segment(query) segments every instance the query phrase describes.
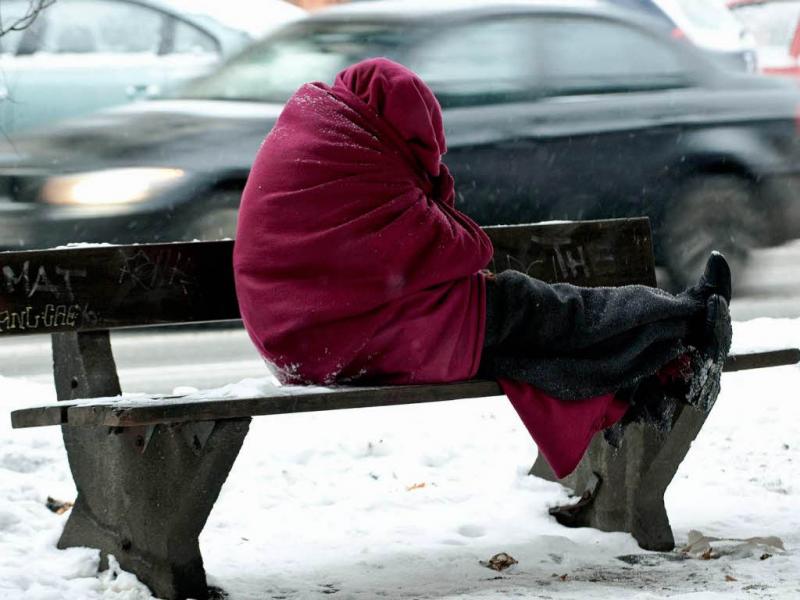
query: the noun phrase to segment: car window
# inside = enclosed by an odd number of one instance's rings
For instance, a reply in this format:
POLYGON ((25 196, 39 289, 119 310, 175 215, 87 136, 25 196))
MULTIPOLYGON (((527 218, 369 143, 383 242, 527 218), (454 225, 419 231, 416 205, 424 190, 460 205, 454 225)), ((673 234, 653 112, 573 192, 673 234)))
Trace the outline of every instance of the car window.
POLYGON ((686 67, 678 54, 664 42, 643 31, 610 21, 591 19, 554 18, 543 20, 540 39, 546 58, 546 80, 549 88, 560 93, 595 93, 629 91, 687 85, 689 78, 686 67))
POLYGON ((676 22, 681 27, 696 31, 713 31, 721 29, 732 29, 737 31, 742 28, 721 0, 654 0, 656 4, 676 22))
POLYGON ((408 64, 433 90, 442 104, 447 106, 519 101, 532 97, 536 92, 537 59, 533 51, 534 28, 535 23, 531 18, 516 19, 501 19, 452 27, 420 45, 410 56, 408 64))
POLYGON ((674 25, 674 24, 664 11, 663 11, 655 4, 654 0, 608 0, 613 4, 623 8, 636 10, 655 18, 660 19, 664 24, 674 25))
MULTIPOLYGON (((12 24, 17 23, 33 14, 30 0, 4 0, 0 5, 0 20, 3 29, 8 29, 12 24)), ((25 33, 25 29, 23 25, 19 30, 7 30, 0 38, 0 53, 5 54, 15 54, 25 33)))
POLYGON ((360 60, 374 56, 383 56, 396 59, 406 31, 401 28, 380 24, 340 22, 294 26, 253 46, 210 75, 191 82, 177 93, 178 97, 189 98, 285 102, 303 83, 317 81, 331 83, 340 70, 360 60))
POLYGON ((177 54, 219 54, 220 50, 216 40, 209 34, 194 26, 182 21, 175 20, 172 45, 170 53, 177 54))
POLYGON ((800 0, 791 1, 740 5, 734 8, 735 13, 754 35, 758 46, 764 48, 778 48, 787 54, 793 40, 800 17, 800 0))
POLYGON ((54 4, 41 14, 26 32, 20 44, 19 52, 27 54, 40 53, 73 54, 98 53, 148 53, 157 54, 161 48, 163 28, 165 17, 162 13, 142 6, 123 2, 112 2, 100 0, 70 0, 54 4))

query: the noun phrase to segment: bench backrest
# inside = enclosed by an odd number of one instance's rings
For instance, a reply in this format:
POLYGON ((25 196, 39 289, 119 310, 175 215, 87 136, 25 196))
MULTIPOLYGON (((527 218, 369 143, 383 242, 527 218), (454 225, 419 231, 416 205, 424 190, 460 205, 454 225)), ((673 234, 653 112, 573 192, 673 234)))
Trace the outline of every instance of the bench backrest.
MULTIPOLYGON (((239 320, 232 270, 233 241, 214 241, 120 246, 97 246, 0 253, 0 336, 115 329, 129 327, 239 320)), ((650 227, 647 218, 598 221, 567 222, 491 227, 485 228, 495 247, 495 255, 489 268, 496 271, 512 268, 550 282, 564 281, 587 286, 637 284, 656 285, 650 227)))

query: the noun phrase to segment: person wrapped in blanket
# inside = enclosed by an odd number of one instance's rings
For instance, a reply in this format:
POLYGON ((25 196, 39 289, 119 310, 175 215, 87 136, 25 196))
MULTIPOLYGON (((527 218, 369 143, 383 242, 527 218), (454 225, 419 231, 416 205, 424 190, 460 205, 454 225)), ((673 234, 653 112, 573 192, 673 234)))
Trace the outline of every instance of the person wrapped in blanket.
POLYGON ((333 85, 306 83, 292 96, 259 150, 242 197, 234 253, 235 283, 244 324, 259 353, 276 368, 284 384, 416 384, 460 381, 478 376, 497 379, 557 476, 563 477, 576 467, 595 433, 605 429, 610 442, 619 443, 620 423, 639 419, 667 431, 676 407, 683 401, 709 411, 718 393, 721 370, 732 340, 728 306, 731 294, 730 272, 723 256, 713 253, 697 285, 677 295, 644 286, 581 288, 566 284, 550 285, 513 270, 493 275, 484 270, 492 256, 492 245, 482 229, 454 207, 454 181, 442 160, 446 147, 441 110, 432 92, 415 73, 387 59, 366 60, 339 72, 333 85))

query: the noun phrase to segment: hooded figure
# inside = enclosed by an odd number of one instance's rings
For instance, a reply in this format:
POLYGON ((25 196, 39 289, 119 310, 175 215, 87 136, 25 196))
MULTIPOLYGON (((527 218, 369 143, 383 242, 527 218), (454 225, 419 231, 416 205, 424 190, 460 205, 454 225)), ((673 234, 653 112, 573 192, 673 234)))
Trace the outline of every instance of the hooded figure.
POLYGON ((491 241, 473 221, 454 208, 454 181, 441 159, 446 150, 441 110, 432 92, 413 72, 386 59, 370 59, 340 72, 332 87, 319 82, 304 85, 292 96, 258 153, 242 197, 234 254, 234 268, 239 305, 246 329, 261 355, 276 367, 283 383, 421 384, 467 380, 477 374, 497 378, 558 476, 575 468, 594 434, 616 423, 625 414, 638 383, 690 351, 686 337, 706 313, 706 301, 714 287, 702 286, 681 298, 640 286, 601 290, 549 285, 512 271, 493 277, 482 271, 492 258, 491 241))
POLYGON ((477 372, 483 339, 485 284, 480 272, 493 255, 490 240, 474 222, 453 208, 453 179, 439 157, 446 150, 440 110, 430 90, 408 70, 383 59, 364 63, 340 73, 333 87, 318 83, 303 85, 289 101, 256 158, 242 199, 234 257, 237 291, 245 325, 259 351, 283 373, 286 382, 331 384, 335 382, 428 383, 471 378, 477 372))

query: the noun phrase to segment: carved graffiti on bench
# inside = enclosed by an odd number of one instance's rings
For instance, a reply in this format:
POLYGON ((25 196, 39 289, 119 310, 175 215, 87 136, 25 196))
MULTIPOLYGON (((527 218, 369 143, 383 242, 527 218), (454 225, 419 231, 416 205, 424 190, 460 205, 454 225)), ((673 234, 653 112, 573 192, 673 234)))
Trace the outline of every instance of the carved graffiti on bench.
POLYGON ((0 311, 0 332, 15 330, 22 331, 41 329, 52 329, 77 326, 90 327, 99 324, 99 317, 95 311, 90 310, 89 305, 75 304, 47 304, 42 308, 28 306, 21 310, 8 310, 0 311))
POLYGON ((39 293, 49 293, 60 299, 74 300, 74 296, 72 284, 74 278, 84 278, 88 275, 85 269, 73 269, 63 268, 59 266, 51 267, 49 271, 44 265, 35 266, 31 267, 31 260, 23 263, 21 268, 15 270, 13 266, 5 265, 1 268, 5 292, 13 294, 21 289, 29 299, 39 293))
POLYGON ((2 291, 12 295, 22 295, 27 299, 14 306, 5 305, 0 312, 0 332, 63 328, 80 326, 89 327, 99 323, 99 316, 85 303, 76 302, 73 285, 79 279, 86 280, 88 271, 83 268, 66 268, 56 265, 45 265, 26 260, 19 265, 2 265, 2 291), (48 302, 47 295, 51 295, 54 301, 48 302))
POLYGON ((534 256, 533 260, 523 261, 509 253, 503 255, 499 261, 493 259, 492 266, 493 270, 514 269, 536 277, 541 277, 545 271, 549 279, 559 281, 570 281, 595 277, 598 273, 613 267, 614 261, 610 246, 595 245, 589 249, 585 244, 578 243, 568 238, 556 239, 546 239, 533 235, 530 239, 530 245, 525 256, 534 256))
POLYGON ((181 253, 162 253, 154 254, 140 250, 131 255, 119 251, 123 264, 119 274, 119 285, 130 281, 134 287, 149 291, 165 287, 180 286, 183 290, 184 294, 188 294, 188 288, 195 284, 191 276, 186 273, 191 270, 191 259, 183 257, 181 253))
POLYGON ((63 326, 75 327, 81 311, 81 305, 59 305, 47 304, 43 310, 38 310, 30 306, 21 311, 0 311, 0 331, 17 330, 25 331, 29 329, 48 328, 63 326))

